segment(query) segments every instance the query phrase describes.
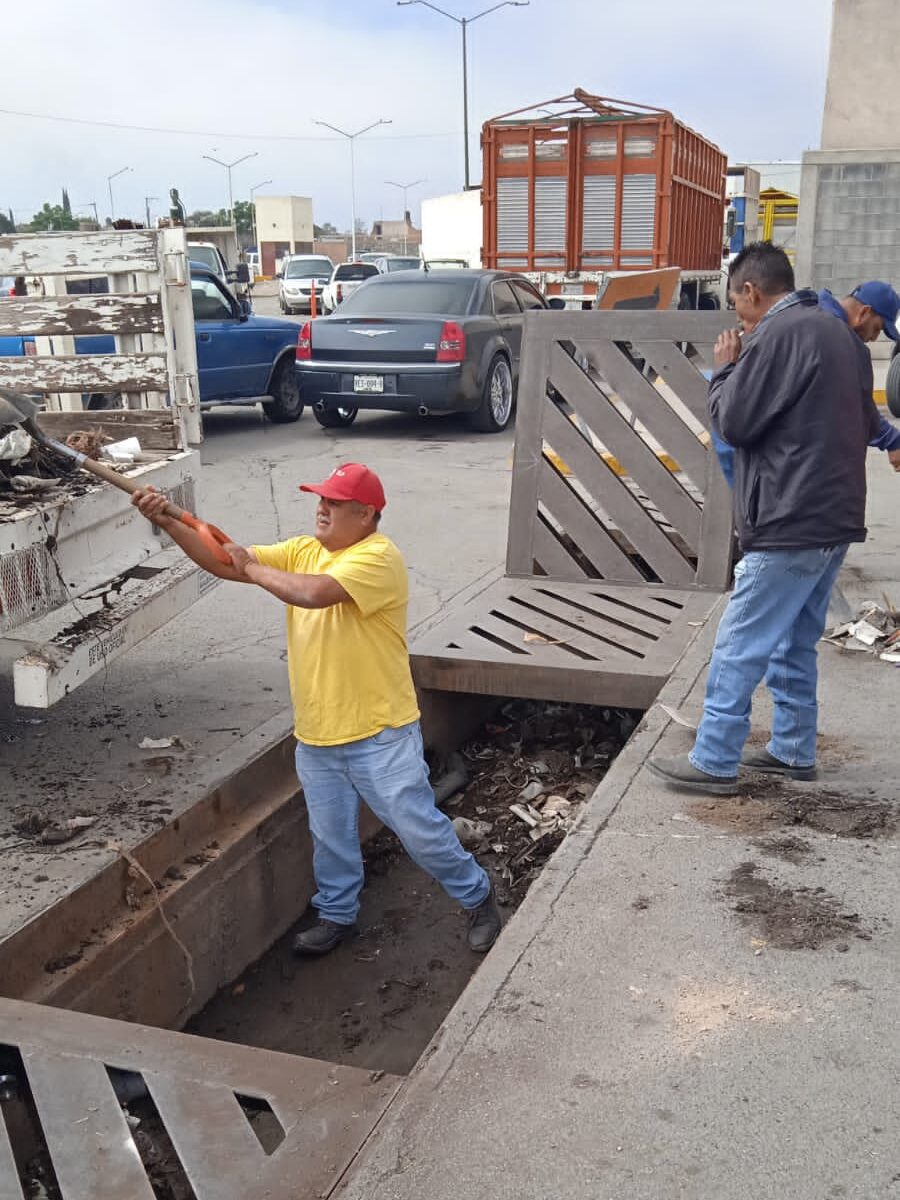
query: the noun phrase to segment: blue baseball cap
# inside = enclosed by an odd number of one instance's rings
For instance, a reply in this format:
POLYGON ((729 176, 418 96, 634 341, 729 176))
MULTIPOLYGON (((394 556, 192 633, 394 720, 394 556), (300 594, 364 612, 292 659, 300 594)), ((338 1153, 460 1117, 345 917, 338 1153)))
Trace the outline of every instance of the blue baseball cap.
POLYGON ((895 342, 900 341, 900 337, 896 324, 897 316, 900 309, 900 295, 888 284, 881 281, 867 281, 855 288, 851 295, 862 304, 869 307, 882 318, 884 334, 895 342))

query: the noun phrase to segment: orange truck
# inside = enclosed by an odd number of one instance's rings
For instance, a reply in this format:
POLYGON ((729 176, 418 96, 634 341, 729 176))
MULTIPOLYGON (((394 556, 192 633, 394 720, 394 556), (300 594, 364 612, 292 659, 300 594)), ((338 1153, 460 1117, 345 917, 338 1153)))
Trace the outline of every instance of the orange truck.
POLYGON ((623 274, 674 267, 681 271, 674 303, 683 308, 718 309, 723 297, 723 220, 727 158, 719 148, 678 120, 667 110, 600 97, 578 89, 573 94, 493 118, 483 125, 482 266, 526 273, 547 296, 561 296, 570 308, 595 307, 611 279, 623 274))

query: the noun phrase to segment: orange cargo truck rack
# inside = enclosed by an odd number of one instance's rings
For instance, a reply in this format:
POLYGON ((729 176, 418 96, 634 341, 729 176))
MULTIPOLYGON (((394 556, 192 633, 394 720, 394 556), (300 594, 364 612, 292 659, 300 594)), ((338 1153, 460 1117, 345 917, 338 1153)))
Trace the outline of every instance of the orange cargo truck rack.
POLYGON ((710 271, 721 268, 726 157, 720 149, 663 109, 597 96, 576 88, 575 93, 493 118, 483 125, 483 262, 486 267, 532 271, 586 271, 639 270, 677 266, 683 270, 710 271))

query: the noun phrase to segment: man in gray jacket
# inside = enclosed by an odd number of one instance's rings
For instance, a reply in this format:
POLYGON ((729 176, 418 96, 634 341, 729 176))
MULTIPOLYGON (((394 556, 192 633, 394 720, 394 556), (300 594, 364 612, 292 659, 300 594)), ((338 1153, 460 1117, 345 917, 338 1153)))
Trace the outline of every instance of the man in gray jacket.
POLYGON ((735 448, 735 515, 743 556, 735 568, 735 587, 719 626, 709 671, 703 716, 691 754, 650 760, 648 768, 671 785, 687 790, 726 795, 736 793, 739 764, 802 780, 815 777, 817 702, 816 643, 823 632, 831 589, 850 543, 865 540, 866 450, 880 423, 871 394, 871 367, 866 346, 847 326, 819 308, 815 291, 795 291, 792 267, 784 251, 767 243, 753 243, 734 260, 729 273, 729 295, 745 332, 725 331, 717 341, 709 401, 713 431, 735 448), (741 755, 749 732, 752 694, 764 677, 774 701, 772 736, 764 752, 741 755))

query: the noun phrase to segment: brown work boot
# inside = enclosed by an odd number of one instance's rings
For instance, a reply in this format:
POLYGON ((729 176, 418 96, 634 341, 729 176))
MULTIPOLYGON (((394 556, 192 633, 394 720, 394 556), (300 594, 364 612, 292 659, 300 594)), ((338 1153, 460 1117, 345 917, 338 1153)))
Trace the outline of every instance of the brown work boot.
POLYGON ((493 887, 491 886, 488 895, 477 907, 469 910, 469 928, 467 937, 469 948, 477 953, 486 953, 495 942, 501 931, 502 924, 500 914, 496 904, 493 887))
POLYGON ((758 751, 745 751, 741 759, 742 765, 754 771, 796 780, 809 781, 817 779, 817 769, 815 765, 809 766, 793 766, 782 761, 765 749, 758 751))
POLYGON ((355 937, 358 931, 355 924, 340 924, 324 918, 318 920, 312 927, 297 934, 292 947, 294 954, 304 956, 322 956, 333 950, 343 941, 355 937))
POLYGON ((677 790, 687 791, 715 795, 735 795, 738 791, 737 777, 717 776, 696 768, 691 762, 687 753, 675 756, 654 758, 647 761, 648 770, 677 790))

